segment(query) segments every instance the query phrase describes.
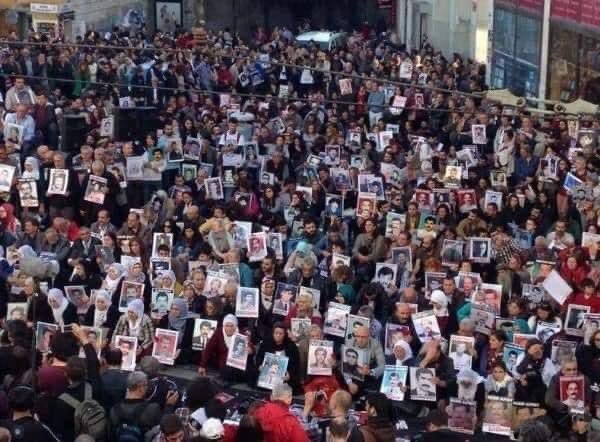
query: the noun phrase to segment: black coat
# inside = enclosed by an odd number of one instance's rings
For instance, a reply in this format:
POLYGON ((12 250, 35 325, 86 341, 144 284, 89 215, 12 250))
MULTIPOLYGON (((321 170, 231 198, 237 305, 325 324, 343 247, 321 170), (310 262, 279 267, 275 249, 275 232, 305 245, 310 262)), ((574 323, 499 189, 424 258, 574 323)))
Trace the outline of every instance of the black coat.
MULTIPOLYGON (((105 338, 111 339, 112 333, 121 314, 119 311, 118 307, 114 305, 110 305, 108 309, 106 321, 102 325, 103 328, 109 328, 109 335, 105 338)), ((87 326, 93 326, 94 324, 95 305, 91 305, 84 317, 83 324, 87 326)))

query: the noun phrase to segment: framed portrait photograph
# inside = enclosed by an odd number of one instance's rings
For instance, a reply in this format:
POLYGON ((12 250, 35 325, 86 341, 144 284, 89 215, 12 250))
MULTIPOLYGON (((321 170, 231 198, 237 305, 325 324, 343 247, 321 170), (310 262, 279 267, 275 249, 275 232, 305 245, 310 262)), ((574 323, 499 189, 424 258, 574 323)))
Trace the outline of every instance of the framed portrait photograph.
POLYGON ((491 190, 486 190, 485 195, 484 201, 484 205, 487 209, 488 204, 495 204, 499 212, 502 210, 503 196, 502 192, 498 192, 491 190))
POLYGON ((258 318, 259 314, 259 289, 246 287, 238 287, 236 299, 236 308, 235 315, 239 318, 258 318))
POLYGON ((408 367, 396 365, 386 365, 384 369, 384 373, 381 381, 380 392, 386 395, 391 401, 403 401, 405 397, 406 383, 408 372, 408 367))
POLYGON ((143 299, 144 288, 145 284, 143 283, 138 283, 130 281, 123 281, 121 290, 119 306, 119 311, 126 314, 128 303, 135 299, 143 299))
POLYGON ((365 219, 373 217, 376 212, 377 205, 377 195, 374 193, 359 193, 357 197, 356 212, 357 216, 365 219))
POLYGON ((284 256, 283 251, 283 237, 281 233, 267 233, 268 247, 274 251, 276 259, 282 260, 284 256))
POLYGON ((477 208, 477 200, 475 192, 473 189, 461 189, 457 191, 457 196, 459 211, 462 213, 467 213, 472 210, 477 208))
POLYGON ((493 170, 491 171, 490 172, 490 179, 492 187, 506 188, 507 186, 507 179, 506 172, 502 170, 493 170))
POLYGON ((502 436, 510 436, 510 434, 512 423, 512 400, 509 398, 494 396, 488 396, 485 405, 485 412, 483 416, 483 432, 485 433, 498 434, 502 436))
POLYGON ((203 294, 208 298, 211 298, 223 295, 225 286, 227 283, 227 278, 217 274, 209 273, 206 277, 205 285, 203 290, 203 294))
POLYGON ((355 339, 355 335, 360 327, 365 327, 370 328, 370 319, 362 316, 355 315, 349 314, 347 320, 347 326, 345 340, 348 345, 352 345, 352 341, 355 339))
POLYGON ((473 337, 455 335, 451 335, 448 355, 454 361, 454 369, 459 371, 464 368, 471 368, 472 362, 472 355, 474 351, 475 342, 473 337))
POLYGON ((291 318, 291 329, 290 327, 291 332, 297 339, 306 338, 310 337, 310 330, 312 323, 310 318, 291 318))
MULTIPOLYGON (((50 169, 49 179, 49 183, 47 191, 48 194, 59 195, 66 195, 69 181, 69 170, 63 169, 50 169)), ((0 178, 0 186, 2 185, 2 181, 0 178)))
POLYGON ((273 308, 273 313, 285 316, 289 313, 290 308, 294 305, 295 300, 299 290, 298 286, 281 282, 278 282, 275 297, 273 308))
POLYGON ((237 333, 233 336, 233 340, 231 345, 229 348, 226 363, 226 365, 241 370, 245 370, 247 362, 248 354, 248 337, 242 334, 237 333))
POLYGON ((279 355, 267 352, 259 370, 259 375, 257 383, 258 387, 272 390, 275 384, 282 383, 287 369, 289 358, 283 355, 279 355))
POLYGON ((491 256, 491 238, 481 237, 469 237, 469 259, 475 262, 482 263, 486 263, 490 262, 491 256))
POLYGON ((487 144, 486 126, 482 124, 475 124, 471 126, 471 132, 473 144, 478 145, 483 145, 487 144))
POLYGON ((17 150, 20 150, 23 140, 25 127, 14 123, 4 123, 4 138, 6 142, 9 142, 15 145, 17 150))
POLYGON ((17 185, 19 196, 21 206, 31 208, 40 206, 39 205, 37 182, 32 179, 20 179, 17 185))
POLYGON ((477 423, 476 408, 476 402, 472 401, 460 400, 455 398, 451 398, 449 407, 448 408, 448 428, 452 431, 468 434, 474 434, 477 423))
POLYGON ((328 308, 326 312, 323 330, 325 334, 341 337, 345 337, 347 326, 347 320, 351 310, 350 306, 343 304, 333 302, 329 302, 328 308))
POLYGON ((360 349, 360 348, 347 345, 342 345, 341 349, 342 369, 342 374, 346 380, 350 380, 352 379, 360 381, 364 381, 365 375, 361 373, 361 369, 368 368, 368 356, 365 349, 360 349))
POLYGON ((180 332, 166 329, 156 328, 152 352, 152 357, 156 358, 161 364, 174 365, 177 354, 178 334, 180 332))
POLYGON ((585 385, 583 376, 560 376, 559 380, 560 388, 560 401, 564 404, 568 406, 569 410, 579 410, 583 411, 585 407, 585 385))
POLYGON ((388 291, 396 289, 396 284, 398 268, 397 264, 389 263, 384 263, 378 262, 376 264, 375 275, 372 281, 381 284, 384 289, 388 291))
POLYGON ((479 305, 473 305, 471 310, 470 317, 475 323, 475 330, 481 333, 488 335, 495 329, 495 314, 493 310, 489 309, 485 306, 479 305))
POLYGON ((54 335, 58 332, 59 328, 57 324, 46 323, 40 321, 36 323, 36 349, 43 353, 47 353, 50 349, 50 343, 54 335))
POLYGON ((88 181, 87 186, 85 191, 84 200, 98 205, 104 204, 105 197, 107 192, 108 192, 107 179, 105 178, 93 175, 90 175, 88 181))
POLYGON ((224 199, 223 185, 220 177, 215 177, 213 178, 209 178, 205 180, 205 184, 206 194, 207 198, 214 200, 220 200, 224 199))
POLYGON ((194 318, 194 327, 192 339, 192 349, 199 351, 204 350, 208 342, 213 335, 219 323, 215 320, 211 320, 199 318, 194 318))
POLYGON ((434 368, 409 367, 410 379, 410 399, 415 400, 435 402, 436 400, 436 387, 433 381, 436 375, 434 368))
POLYGON ((325 211, 326 215, 331 216, 342 217, 343 213, 343 198, 341 195, 331 194, 327 194, 326 197, 325 207, 325 211))
POLYGON ((384 351, 386 355, 391 355, 394 353, 394 349, 396 342, 404 339, 405 337, 410 335, 410 328, 406 325, 394 324, 387 322, 385 329, 385 347, 384 351))
POLYGON ((428 311, 420 312, 412 315, 412 319, 415 331, 419 339, 423 343, 436 339, 440 339, 441 335, 439 324, 435 315, 432 310, 428 311))
POLYGON ((135 371, 138 341, 137 337, 133 337, 118 335, 114 337, 115 347, 121 350, 122 356, 121 369, 127 371, 135 371))
POLYGON ((172 249, 173 245, 173 233, 154 232, 153 235, 152 253, 152 257, 163 257, 167 258, 171 256, 172 249))
POLYGON ((302 296, 306 296, 311 298, 312 304, 314 309, 319 309, 320 303, 321 294, 320 290, 309 287, 300 286, 299 288, 298 297, 302 296))
POLYGON ((248 258, 250 262, 255 262, 259 261, 263 259, 267 256, 267 236, 265 232, 261 232, 249 234, 247 247, 248 253, 248 258))
POLYGON ((464 251, 464 241, 456 240, 452 240, 444 239, 442 245, 441 255, 442 261, 442 265, 447 266, 458 266, 463 259, 464 251))
POLYGON ((14 166, 4 164, 0 164, 0 192, 10 192, 10 191, 15 173, 16 170, 14 166))
POLYGON ((392 262, 397 266, 398 274, 401 275, 406 271, 412 271, 412 250, 410 246, 405 246, 401 247, 395 247, 391 249, 392 257, 392 262))
POLYGON ((332 341, 322 340, 311 340, 309 344, 308 361, 307 374, 312 375, 317 375, 330 376, 332 373, 332 361, 334 357, 334 346, 332 341))
POLYGON ((78 314, 85 314, 89 308, 90 304, 90 299, 87 294, 84 286, 80 285, 75 285, 73 286, 64 286, 65 294, 67 298, 76 308, 78 314))
POLYGON ((574 304, 569 304, 565 324, 565 330, 567 335, 582 337, 584 334, 583 328, 585 324, 585 320, 586 314, 591 313, 591 306, 587 306, 574 304))
POLYGON ((152 288, 152 314, 153 318, 157 319, 161 318, 168 313, 171 307, 172 302, 174 298, 174 294, 173 290, 152 288))
POLYGON ((26 302, 8 302, 7 305, 7 309, 6 320, 14 320, 27 321, 27 317, 28 303, 26 302))
POLYGON ((145 156, 133 156, 131 157, 126 157, 126 177, 128 180, 139 181, 143 179, 144 174, 144 170, 145 156))

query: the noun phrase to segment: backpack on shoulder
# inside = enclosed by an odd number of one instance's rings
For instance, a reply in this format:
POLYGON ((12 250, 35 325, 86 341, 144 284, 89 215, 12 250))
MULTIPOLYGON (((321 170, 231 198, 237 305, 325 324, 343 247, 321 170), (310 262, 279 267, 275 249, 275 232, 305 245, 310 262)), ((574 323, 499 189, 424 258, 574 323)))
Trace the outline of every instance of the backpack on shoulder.
POLYGON ((93 399, 91 384, 85 383, 84 388, 84 400, 81 402, 68 393, 61 394, 58 398, 70 406, 74 409, 74 429, 76 435, 83 434, 88 434, 98 441, 106 440, 108 433, 108 420, 104 409, 97 401, 93 399))
POLYGON ((148 404, 146 402, 139 405, 135 412, 132 420, 122 417, 122 409, 120 404, 117 405, 115 410, 119 421, 114 433, 115 438, 113 439, 117 442, 145 442, 145 435, 143 429, 137 424, 140 417, 146 409, 148 404))

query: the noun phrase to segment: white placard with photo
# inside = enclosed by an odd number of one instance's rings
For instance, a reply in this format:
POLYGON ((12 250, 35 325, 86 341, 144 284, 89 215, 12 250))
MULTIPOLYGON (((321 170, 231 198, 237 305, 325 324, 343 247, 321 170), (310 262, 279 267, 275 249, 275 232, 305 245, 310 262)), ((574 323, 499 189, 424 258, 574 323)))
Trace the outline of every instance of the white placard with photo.
POLYGON ((177 355, 178 333, 180 332, 166 329, 157 328, 155 331, 155 336, 153 345, 152 356, 157 359, 160 363, 168 365, 174 365, 177 355))
POLYGON ((248 355, 248 337, 242 334, 236 333, 233 337, 232 343, 229 348, 226 363, 226 365, 241 370, 246 370, 247 361, 248 355))
POLYGON ((324 333, 334 336, 343 337, 345 336, 347 325, 347 319, 351 309, 351 307, 347 305, 333 302, 330 302, 327 310, 323 329, 324 333))
POLYGON ((415 400, 435 402, 436 400, 436 387, 434 383, 434 379, 436 376, 436 370, 433 368, 409 367, 410 377, 410 399, 415 400))
POLYGON ((332 373, 332 361, 334 357, 333 342, 324 340, 311 340, 309 344, 308 361, 307 374, 312 375, 319 375, 330 376, 332 373))
POLYGON ((239 318, 258 318, 259 314, 259 290, 256 288, 242 287, 238 287, 236 299, 236 308, 235 315, 239 318))
POLYGON ((264 388, 270 390, 277 384, 282 382, 287 370, 289 358, 283 355, 279 355, 266 352, 264 359, 259 371, 259 375, 257 383, 258 387, 264 388))
POLYGON ((115 347, 121 350, 122 356, 121 369, 127 371, 135 371, 138 341, 137 337, 133 337, 118 335, 114 337, 115 341, 115 347))

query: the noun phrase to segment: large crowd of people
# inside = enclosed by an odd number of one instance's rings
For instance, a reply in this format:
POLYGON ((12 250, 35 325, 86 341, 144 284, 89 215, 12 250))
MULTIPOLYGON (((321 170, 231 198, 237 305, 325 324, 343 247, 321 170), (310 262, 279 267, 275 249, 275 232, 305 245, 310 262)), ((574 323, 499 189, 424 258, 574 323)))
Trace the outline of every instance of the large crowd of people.
POLYGON ((32 32, 27 40, 4 39, 0 65, 3 141, 0 145, 0 319, 0 441, 237 441, 298 442, 311 440, 385 442, 401 437, 429 440, 509 437, 521 441, 592 441, 600 430, 600 223, 599 148, 600 120, 594 115, 545 114, 529 108, 505 106, 486 98, 486 67, 455 54, 449 59, 428 44, 411 50, 364 25, 331 50, 321 43, 298 44, 289 28, 259 29, 247 41, 226 30, 147 34, 117 28, 103 35, 90 31, 69 44, 32 32), (186 383, 163 374, 171 365, 191 370, 197 378, 186 383))

